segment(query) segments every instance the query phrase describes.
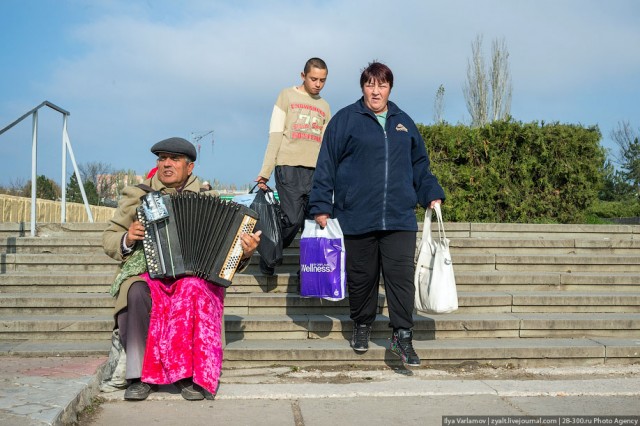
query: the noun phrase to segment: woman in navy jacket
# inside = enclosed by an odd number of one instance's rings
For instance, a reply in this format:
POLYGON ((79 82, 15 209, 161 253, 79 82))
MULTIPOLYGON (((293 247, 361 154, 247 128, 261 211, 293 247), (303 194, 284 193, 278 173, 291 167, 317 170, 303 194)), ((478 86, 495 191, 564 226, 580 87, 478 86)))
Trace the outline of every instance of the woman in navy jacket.
POLYGON ((444 192, 430 169, 426 148, 413 120, 388 99, 393 85, 393 75, 388 66, 374 61, 362 72, 360 80, 363 97, 355 103, 340 110, 330 121, 326 129, 315 172, 312 191, 310 195, 310 212, 320 226, 325 226, 328 217, 337 218, 345 236, 347 285, 349 296, 351 318, 354 322, 353 336, 350 343, 356 352, 367 352, 371 328, 376 316, 380 270, 384 278, 392 334, 391 349, 407 365, 416 366, 421 363, 412 345, 412 334, 415 287, 414 280, 417 222, 414 210, 417 204, 431 207, 444 200, 444 192))

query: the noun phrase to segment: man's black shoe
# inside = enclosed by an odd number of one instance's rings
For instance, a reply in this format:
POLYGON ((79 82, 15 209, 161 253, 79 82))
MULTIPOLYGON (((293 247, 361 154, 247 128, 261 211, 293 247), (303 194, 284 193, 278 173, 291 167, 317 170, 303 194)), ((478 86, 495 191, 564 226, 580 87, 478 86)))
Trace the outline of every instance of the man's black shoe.
POLYGON ((260 260, 259 264, 261 273, 266 276, 273 276, 275 272, 275 268, 273 267, 269 267, 266 263, 261 257, 260 260))
POLYGON ((185 400, 194 401, 202 400, 205 398, 203 393, 199 390, 203 389, 198 385, 194 384, 191 378, 186 378, 188 379, 183 379, 176 383, 176 385, 181 391, 181 395, 185 400))
POLYGON ((139 401, 144 400, 148 397, 150 393, 157 390, 157 385, 151 385, 141 381, 138 381, 133 383, 125 390, 124 397, 125 400, 139 401))
MULTIPOLYGON (((212 393, 201 387, 200 385, 193 383, 192 379, 188 378, 189 379, 183 379, 176 383, 176 386, 181 389, 181 395, 185 400, 194 401, 202 400, 206 398, 208 400, 214 400, 216 395, 215 393, 212 393)), ((218 385, 219 388, 219 382, 218 385)))
POLYGON ((368 349, 371 330, 371 325, 354 323, 352 339, 351 338, 350 344, 354 351, 362 353, 366 352, 368 349))
POLYGON ((412 331, 407 329, 399 329, 393 332, 390 348, 392 352, 400 357, 406 366, 419 366, 421 362, 420 359, 414 349, 412 343, 412 331))

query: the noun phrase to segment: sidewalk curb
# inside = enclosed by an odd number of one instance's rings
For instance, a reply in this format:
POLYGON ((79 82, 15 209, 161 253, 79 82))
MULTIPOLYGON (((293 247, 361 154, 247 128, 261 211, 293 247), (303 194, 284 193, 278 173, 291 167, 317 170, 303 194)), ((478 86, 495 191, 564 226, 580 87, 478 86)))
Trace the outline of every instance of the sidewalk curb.
MULTIPOLYGON (((564 396, 640 396, 640 378, 612 378, 610 379, 563 380, 428 380, 416 379, 381 381, 372 383, 312 384, 271 383, 255 384, 221 384, 220 393, 215 400, 291 400, 310 399, 419 396, 460 396, 487 395, 505 397, 564 396)), ((180 394, 174 391, 171 386, 166 386, 149 396, 148 400, 182 400, 180 394)), ((124 390, 101 395, 106 401, 123 401, 124 390)))
POLYGON ((106 365, 106 361, 98 369, 94 375, 90 377, 87 383, 79 389, 76 395, 66 405, 61 407, 54 419, 49 423, 43 423, 45 424, 55 426, 63 426, 73 424, 77 421, 77 415, 88 406, 92 404, 92 399, 100 394, 99 385, 106 365))

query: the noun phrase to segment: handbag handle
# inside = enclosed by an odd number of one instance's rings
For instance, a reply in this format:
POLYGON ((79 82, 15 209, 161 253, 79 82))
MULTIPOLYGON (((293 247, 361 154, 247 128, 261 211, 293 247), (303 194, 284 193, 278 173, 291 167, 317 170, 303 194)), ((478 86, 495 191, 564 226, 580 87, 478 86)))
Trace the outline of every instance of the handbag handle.
MULTIPOLYGON (((258 188, 259 183, 256 183, 251 189, 249 192, 249 193, 253 193, 256 188, 257 186, 258 188)), ((269 187, 269 186, 265 184, 267 186, 267 190, 262 190, 265 192, 273 192, 273 189, 269 187)))
POLYGON ((428 242, 430 246, 432 241, 431 232, 432 212, 432 208, 426 208, 423 223, 422 239, 420 244, 421 246, 428 242))
POLYGON ((432 216, 434 211, 435 211, 438 224, 438 236, 440 241, 446 240, 446 236, 444 228, 440 204, 436 203, 433 209, 429 207, 426 210, 423 224, 422 243, 426 242, 430 243, 434 240, 431 235, 431 230, 432 216))
POLYGON ((440 242, 446 240, 446 236, 444 228, 443 220, 441 210, 440 203, 436 203, 438 204, 435 204, 434 209, 436 213, 438 224, 438 230, 440 242))
MULTIPOLYGON (((275 193, 272 188, 265 184, 267 186, 267 190, 258 189, 263 192, 266 200, 271 204, 279 204, 278 200, 276 200, 275 195, 275 193)), ((256 183, 251 189, 249 192, 250 194, 254 193, 254 190, 258 187, 259 183, 256 183)))

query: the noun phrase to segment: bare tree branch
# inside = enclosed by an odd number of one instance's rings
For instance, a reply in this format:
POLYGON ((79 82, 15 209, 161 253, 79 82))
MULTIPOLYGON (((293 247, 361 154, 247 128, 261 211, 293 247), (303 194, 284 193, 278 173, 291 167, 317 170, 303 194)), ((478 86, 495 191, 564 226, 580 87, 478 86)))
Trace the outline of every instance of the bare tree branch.
POLYGON ((467 108, 471 116, 471 126, 481 126, 487 122, 488 98, 488 84, 482 51, 482 43, 483 39, 482 35, 477 35, 475 40, 472 44, 472 57, 467 66, 467 81, 463 90, 464 96, 467 104, 467 108))
POLYGON ((492 64, 490 69, 491 79, 492 117, 492 121, 503 120, 507 118, 510 114, 511 100, 512 90, 508 60, 509 56, 505 40, 503 39, 499 41, 495 39, 492 44, 492 64))
POLYGON ((637 196, 640 196, 640 139, 639 134, 633 129, 628 121, 618 122, 618 126, 611 133, 611 138, 618 147, 618 152, 612 155, 614 162, 622 169, 620 174, 626 181, 626 182, 633 186, 637 196))
POLYGON ((102 177, 111 174, 113 169, 111 165, 101 162, 89 162, 78 165, 83 182, 91 182, 93 183, 100 198, 110 198, 111 194, 110 185, 107 180, 102 177))
POLYGON ((625 159, 625 153, 629 151, 631 146, 638 138, 638 136, 628 121, 618 122, 617 127, 611 131, 610 136, 613 141, 618 147, 618 151, 612 153, 613 161, 619 166, 623 166, 625 159))
POLYGON ((471 125, 475 127, 484 125, 491 121, 507 119, 510 115, 512 88, 509 67, 509 54, 504 39, 500 41, 494 40, 492 44, 492 52, 491 63, 487 74, 482 49, 482 35, 477 35, 475 40, 472 44, 472 57, 467 66, 467 81, 463 90, 468 110, 471 116, 471 125))
POLYGON ((441 84, 438 89, 436 93, 434 104, 434 121, 436 124, 444 122, 443 114, 444 110, 444 99, 445 89, 443 85, 441 84))

